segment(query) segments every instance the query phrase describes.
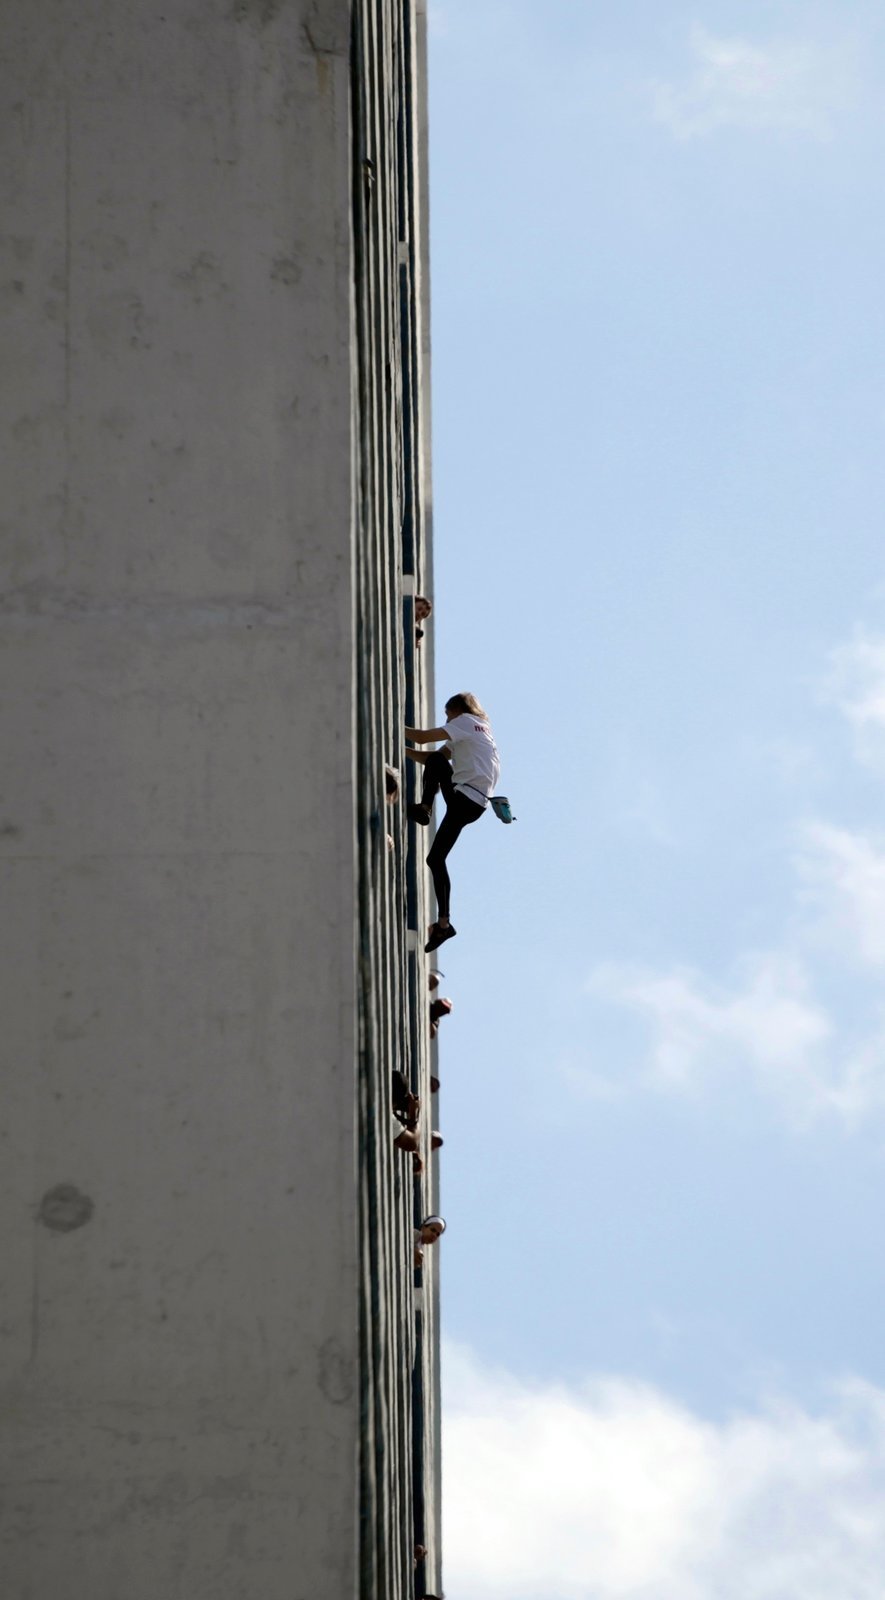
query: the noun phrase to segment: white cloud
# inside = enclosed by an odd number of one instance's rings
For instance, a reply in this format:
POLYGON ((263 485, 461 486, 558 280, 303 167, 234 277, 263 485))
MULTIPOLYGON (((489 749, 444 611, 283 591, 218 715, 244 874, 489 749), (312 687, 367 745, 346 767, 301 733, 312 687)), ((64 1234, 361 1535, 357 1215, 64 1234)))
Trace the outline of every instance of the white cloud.
POLYGON ((856 752, 860 759, 877 765, 885 755, 885 639, 858 629, 850 642, 835 649, 830 655, 830 672, 825 688, 825 697, 840 709, 853 728, 856 739, 856 752))
MULTIPOLYGON (((576 1091, 600 1097, 621 1095, 643 1084, 675 1092, 697 1092, 728 1077, 747 1081, 780 1104, 792 1121, 802 1123, 822 1113, 836 1114, 848 1127, 885 1108, 885 1003, 880 992, 881 971, 885 965, 885 836, 815 820, 800 826, 793 863, 795 883, 781 948, 739 958, 726 982, 716 983, 692 968, 676 966, 661 971, 620 964, 602 964, 591 975, 587 989, 599 999, 632 1011, 647 1025, 648 1041, 634 1061, 602 1076, 591 1061, 570 1061, 562 1070, 576 1091)), ((885 638, 857 629, 851 641, 832 652, 824 696, 839 708, 857 733, 861 757, 885 765, 885 638)))
POLYGON ((667 1088, 692 1088, 726 1072, 749 1071, 764 1085, 802 1104, 826 1099, 830 1092, 824 1048, 831 1034, 830 1020, 811 995, 806 971, 797 957, 775 952, 743 960, 737 982, 730 988, 716 988, 687 968, 660 973, 610 963, 597 968, 590 980, 591 991, 611 1002, 636 1009, 647 1021, 653 1034, 649 1063, 651 1076, 667 1088))
POLYGON ((746 1081, 771 1100, 792 1124, 801 1127, 822 1116, 836 1116, 849 1131, 872 1113, 885 1110, 885 1029, 881 1004, 874 1005, 874 1023, 839 1031, 815 995, 810 973, 799 955, 775 952, 741 961, 732 985, 715 986, 687 967, 662 973, 614 964, 600 966, 590 977, 588 989, 606 1001, 632 1009, 648 1024, 650 1044, 633 1070, 621 1064, 617 1072, 601 1078, 592 1065, 571 1063, 564 1074, 576 1092, 599 1098, 632 1092, 643 1084, 671 1093, 702 1093, 728 1079, 746 1081))
POLYGON ((771 1402, 715 1425, 648 1384, 598 1376, 577 1387, 524 1385, 505 1373, 484 1369, 464 1350, 448 1348, 444 1354, 444 1554, 447 1592, 463 1600, 804 1600, 883 1600, 885 1563, 885 1392, 853 1380, 833 1387, 826 1410, 817 1415, 786 1402, 771 1402))
POLYGON ((782 40, 759 46, 745 39, 717 37, 698 27, 690 35, 692 67, 683 84, 659 83, 653 87, 653 114, 682 140, 702 136, 723 128, 776 129, 822 139, 830 133, 835 116, 853 97, 855 76, 849 47, 782 40))
POLYGON ((803 829, 802 848, 797 864, 808 901, 820 915, 819 925, 828 940, 834 942, 848 959, 879 967, 885 965, 885 851, 863 833, 814 822, 803 829))

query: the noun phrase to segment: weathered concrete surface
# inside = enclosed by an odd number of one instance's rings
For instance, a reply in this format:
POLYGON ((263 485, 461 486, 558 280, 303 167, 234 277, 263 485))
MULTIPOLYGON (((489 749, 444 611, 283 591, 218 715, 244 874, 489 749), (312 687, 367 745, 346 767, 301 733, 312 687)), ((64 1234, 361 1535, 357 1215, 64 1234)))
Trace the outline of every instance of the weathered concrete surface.
POLYGON ((356 1261, 354 1154, 351 351, 348 4, 299 0, 8 0, 3 11, 7 116, 0 173, 6 222, 0 289, 8 360, 2 407, 8 485, 0 543, 2 1072, 0 1363, 3 1414, 0 1567, 4 1600, 310 1600, 355 1593, 356 1261))

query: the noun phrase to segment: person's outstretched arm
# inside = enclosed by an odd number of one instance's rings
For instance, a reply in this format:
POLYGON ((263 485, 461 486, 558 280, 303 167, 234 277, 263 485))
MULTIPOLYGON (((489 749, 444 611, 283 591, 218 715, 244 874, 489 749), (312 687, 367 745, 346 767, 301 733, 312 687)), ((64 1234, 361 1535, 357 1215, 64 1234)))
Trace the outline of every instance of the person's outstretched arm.
POLYGON ((404 731, 406 740, 414 743, 421 744, 448 740, 450 736, 449 730, 445 728, 428 729, 424 730, 406 727, 404 731))

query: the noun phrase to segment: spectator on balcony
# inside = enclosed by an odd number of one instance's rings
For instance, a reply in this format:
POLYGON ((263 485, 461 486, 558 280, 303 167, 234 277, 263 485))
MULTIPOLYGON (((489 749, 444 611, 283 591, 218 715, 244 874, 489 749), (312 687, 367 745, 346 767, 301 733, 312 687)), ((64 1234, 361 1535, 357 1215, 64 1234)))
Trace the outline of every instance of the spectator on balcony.
POLYGON ((412 1093, 405 1077, 401 1071, 394 1069, 391 1074, 391 1096, 394 1115, 406 1128, 412 1130, 417 1129, 420 1115, 420 1099, 412 1093))
MULTIPOLYGON (((391 807, 396 805, 400 797, 399 773, 396 769, 388 764, 385 768, 385 797, 387 805, 391 807)), ((392 835, 387 833, 387 843, 388 851, 393 852, 395 848, 395 841, 392 835)))
POLYGON ((415 633, 415 641, 418 646, 424 636, 424 629, 419 625, 430 617, 432 610, 432 603, 427 597, 419 595, 415 599, 414 611, 416 624, 415 633))
POLYGON ((415 1231, 417 1243, 429 1245, 438 1241, 446 1229, 446 1223, 442 1217, 435 1215, 426 1216, 415 1231))
POLYGON ((446 810, 426 859, 432 875, 437 901, 437 920, 430 926, 425 951, 430 953, 457 933, 450 920, 451 885, 445 861, 464 828, 481 818, 497 785, 500 769, 498 753, 487 715, 474 695, 465 692, 455 695, 446 702, 446 726, 423 730, 406 727, 405 738, 415 745, 444 741, 441 749, 430 752, 408 749, 406 754, 424 767, 421 801, 408 806, 409 818, 423 827, 429 824, 435 795, 441 791, 446 802, 446 810))
POLYGON ((392 1121, 393 1142, 396 1148, 413 1156, 413 1164, 416 1157, 420 1158, 420 1136, 417 1130, 404 1127, 395 1116, 392 1121))
POLYGON ((408 1082, 400 1071, 394 1070, 392 1074, 392 1133, 394 1146, 403 1152, 411 1155, 413 1176, 418 1177, 424 1172, 424 1164, 421 1152, 421 1142, 418 1127, 420 1112, 420 1099, 409 1091, 408 1082))
POLYGON ((439 997, 431 1003, 429 1015, 431 1038, 435 1038, 438 1031, 439 1022, 446 1016, 450 1014, 453 1008, 453 1001, 447 997, 439 997))
POLYGON ((423 1247, 432 1245, 439 1240, 446 1227, 445 1220, 439 1216, 431 1215, 424 1218, 419 1227, 414 1230, 414 1264, 417 1269, 423 1264, 424 1251, 423 1247))

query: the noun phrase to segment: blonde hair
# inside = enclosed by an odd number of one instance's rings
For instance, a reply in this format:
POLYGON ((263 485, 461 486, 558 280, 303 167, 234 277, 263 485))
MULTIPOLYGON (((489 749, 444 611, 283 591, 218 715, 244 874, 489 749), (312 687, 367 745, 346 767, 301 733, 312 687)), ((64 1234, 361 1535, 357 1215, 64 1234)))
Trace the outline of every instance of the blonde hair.
POLYGON ((446 712, 453 711, 457 714, 469 714, 484 720, 488 720, 487 714, 475 695, 464 691, 450 697, 445 706, 446 712))

